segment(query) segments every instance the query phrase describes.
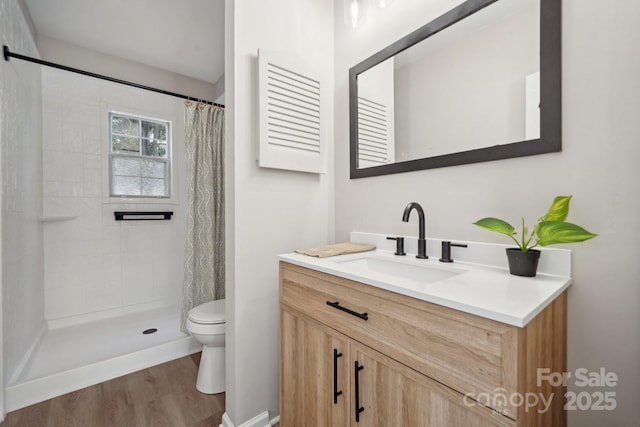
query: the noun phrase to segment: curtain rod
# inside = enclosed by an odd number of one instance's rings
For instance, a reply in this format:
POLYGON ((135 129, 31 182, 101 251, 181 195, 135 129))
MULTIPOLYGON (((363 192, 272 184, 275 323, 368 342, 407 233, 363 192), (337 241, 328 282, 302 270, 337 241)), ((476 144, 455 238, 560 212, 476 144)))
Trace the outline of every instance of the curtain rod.
POLYGON ((5 61, 9 61, 11 57, 55 68, 88 76, 137 88, 150 91, 197 102, 201 102, 206 104, 224 108, 224 105, 176 93, 131 82, 110 77, 82 70, 54 63, 34 58, 11 52, 8 46, 3 45, 3 52, 5 61))

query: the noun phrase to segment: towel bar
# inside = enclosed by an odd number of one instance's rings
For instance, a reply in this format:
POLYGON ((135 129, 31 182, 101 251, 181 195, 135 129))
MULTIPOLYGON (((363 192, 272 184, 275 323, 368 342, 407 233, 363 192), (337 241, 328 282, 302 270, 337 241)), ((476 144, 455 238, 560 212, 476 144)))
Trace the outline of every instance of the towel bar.
POLYGON ((115 211, 114 216, 116 221, 129 220, 170 220, 173 214, 173 211, 161 211, 157 212, 143 211, 115 211), (125 218, 125 216, 133 216, 133 218, 125 218))

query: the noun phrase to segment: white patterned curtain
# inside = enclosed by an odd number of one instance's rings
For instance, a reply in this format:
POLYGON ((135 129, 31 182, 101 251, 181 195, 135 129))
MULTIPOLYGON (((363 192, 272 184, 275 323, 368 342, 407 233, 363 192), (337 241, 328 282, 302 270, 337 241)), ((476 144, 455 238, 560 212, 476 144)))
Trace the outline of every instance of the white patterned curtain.
POLYGON ((189 309, 206 302, 225 298, 224 224, 224 108, 187 101, 185 105, 185 144, 188 186, 188 207, 185 252, 182 316, 182 329, 184 332, 189 309))

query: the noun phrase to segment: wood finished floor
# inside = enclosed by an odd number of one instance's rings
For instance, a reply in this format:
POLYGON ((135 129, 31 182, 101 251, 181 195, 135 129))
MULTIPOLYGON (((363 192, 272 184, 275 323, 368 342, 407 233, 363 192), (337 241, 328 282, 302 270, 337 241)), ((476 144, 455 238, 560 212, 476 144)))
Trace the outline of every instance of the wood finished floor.
POLYGON ((196 390, 195 385, 200 353, 197 353, 83 389, 9 413, 4 422, 0 423, 1 427, 161 427, 218 427, 225 409, 225 393, 213 395, 202 394, 196 390))

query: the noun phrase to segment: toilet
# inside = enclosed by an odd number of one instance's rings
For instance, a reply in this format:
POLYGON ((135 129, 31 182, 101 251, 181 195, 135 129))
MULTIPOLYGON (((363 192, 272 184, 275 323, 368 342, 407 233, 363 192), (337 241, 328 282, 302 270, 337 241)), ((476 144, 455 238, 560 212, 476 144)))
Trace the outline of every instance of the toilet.
POLYGON ((225 299, 204 303, 193 308, 189 311, 186 325, 186 329, 203 347, 197 378, 196 387, 201 393, 212 394, 220 393, 225 391, 225 299))

